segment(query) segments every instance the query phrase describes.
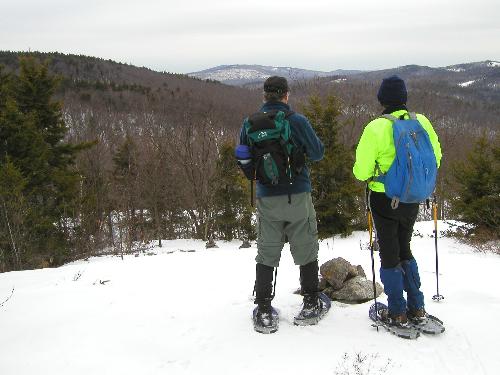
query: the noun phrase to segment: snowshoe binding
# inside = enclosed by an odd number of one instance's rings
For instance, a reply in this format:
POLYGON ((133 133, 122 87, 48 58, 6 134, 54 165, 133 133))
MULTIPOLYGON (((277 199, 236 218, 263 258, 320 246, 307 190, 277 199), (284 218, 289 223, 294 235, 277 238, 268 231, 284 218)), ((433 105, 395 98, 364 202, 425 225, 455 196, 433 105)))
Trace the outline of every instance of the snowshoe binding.
POLYGON ((405 314, 395 317, 391 317, 389 314, 388 307, 382 303, 378 302, 372 305, 369 310, 369 317, 375 323, 371 325, 378 328, 380 326, 384 328, 389 332, 399 337, 407 339, 416 339, 420 336, 420 332, 410 323, 405 314))
POLYGON ((326 314, 329 310, 331 306, 331 302, 328 296, 321 292, 319 292, 316 294, 308 295, 304 296, 304 301, 302 309, 296 317, 294 317, 294 324, 302 326, 310 325, 314 325, 318 323, 326 314))
POLYGON ((445 328, 443 322, 438 318, 427 313, 424 309, 422 309, 415 311, 408 311, 407 313, 408 319, 411 325, 419 331, 426 334, 440 334, 444 332, 445 328))

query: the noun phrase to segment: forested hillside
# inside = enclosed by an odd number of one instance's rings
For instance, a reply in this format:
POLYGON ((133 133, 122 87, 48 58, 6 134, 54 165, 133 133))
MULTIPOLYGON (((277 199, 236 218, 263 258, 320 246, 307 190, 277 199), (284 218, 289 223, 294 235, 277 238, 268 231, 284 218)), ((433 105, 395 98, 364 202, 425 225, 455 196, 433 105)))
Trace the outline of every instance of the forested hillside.
POLYGON ((236 128, 240 125, 242 115, 252 110, 259 101, 259 96, 241 88, 224 85, 214 81, 204 81, 179 74, 153 71, 147 68, 142 68, 93 57, 36 52, 23 54, 14 52, 0 52, 0 65, 4 66, 6 71, 19 71, 19 56, 30 56, 41 62, 46 62, 50 73, 58 77, 59 81, 55 97, 62 100, 65 112, 72 114, 91 108, 93 112, 106 111, 115 113, 140 114, 153 111, 168 116, 178 124, 185 112, 211 117, 215 120, 236 128))
MULTIPOLYGON (((428 74, 418 74, 422 69, 409 69, 405 68, 360 74, 348 77, 340 76, 297 82, 293 88, 294 101, 300 108, 300 103, 307 102, 312 94, 323 98, 330 94, 337 96, 341 101, 341 111, 339 118, 343 128, 339 133, 344 144, 354 150, 361 133, 367 122, 381 114, 382 109, 376 97, 382 78, 396 73, 406 80, 408 91, 408 110, 425 114, 431 121, 439 136, 443 152, 443 159, 439 173, 437 190, 441 209, 440 215, 444 218, 450 218, 451 213, 449 201, 457 195, 457 185, 452 176, 452 172, 457 163, 466 160, 468 153, 473 151, 478 139, 484 138, 491 148, 499 148, 500 116, 500 86, 492 84, 500 73, 500 67, 473 67, 471 74, 484 74, 485 70, 490 74, 488 80, 491 84, 462 87, 446 77, 429 79, 428 74)), ((495 163, 497 172, 499 160, 497 155, 495 163)), ((496 174, 497 184, 500 183, 499 176, 496 174)), ((427 68, 422 70, 428 72, 427 68)))
MULTIPOLYGON (((140 249, 153 240, 180 238, 217 239, 253 239, 248 181, 239 173, 231 155, 243 118, 257 109, 261 102, 261 89, 236 87, 176 74, 158 72, 98 58, 52 53, 26 53, 0 52, 1 79, 0 92, 0 126, 2 142, 0 194, 4 200, 0 220, 0 271, 57 265, 72 259, 108 252, 123 253, 140 249), (40 162, 37 152, 16 152, 11 146, 27 133, 23 145, 38 141, 49 157, 43 173, 36 172, 40 162), (46 135, 46 117, 54 124, 54 139, 46 135), (49 210, 44 209, 44 202, 52 202, 49 210), (44 82, 42 99, 40 93, 40 80, 44 82), (33 225, 46 229, 33 232, 33 225), (42 182, 36 178, 46 172, 42 182)), ((478 137, 483 136, 493 145, 498 145, 498 88, 475 89, 472 85, 463 87, 447 81, 419 79, 412 75, 408 80, 410 109, 426 114, 433 122, 441 138, 444 154, 438 189, 442 218, 454 216, 448 203, 459 194, 451 174, 454 163, 465 159, 478 137)), ((381 76, 375 75, 346 80, 344 76, 292 81, 291 102, 293 109, 306 112, 314 125, 342 155, 328 157, 328 165, 322 165, 323 170, 333 172, 320 177, 333 189, 353 183, 339 176, 349 176, 355 144, 366 122, 381 112, 375 97, 381 76)), ((364 223, 364 203, 361 183, 358 188, 349 188, 352 194, 333 194, 339 206, 347 204, 356 207, 339 215, 334 226, 323 226, 323 236, 348 232, 364 223)), ((331 201, 327 211, 318 213, 324 223, 331 222, 331 201)), ((493 151, 487 149, 483 155, 490 155, 493 151)), ((488 181, 490 170, 482 181, 488 181)))

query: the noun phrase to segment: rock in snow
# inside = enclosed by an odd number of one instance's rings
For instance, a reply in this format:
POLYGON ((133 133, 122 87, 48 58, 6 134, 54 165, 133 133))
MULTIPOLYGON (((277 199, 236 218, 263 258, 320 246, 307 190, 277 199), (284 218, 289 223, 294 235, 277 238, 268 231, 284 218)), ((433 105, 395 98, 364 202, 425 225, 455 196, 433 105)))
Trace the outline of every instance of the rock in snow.
MULTIPOLYGON (((354 266, 348 261, 343 258, 339 257, 321 264, 320 271, 323 278, 320 287, 331 299, 348 303, 362 303, 367 301, 373 299, 373 290, 372 281, 367 280, 365 272, 361 265, 354 266)), ((380 284, 376 283, 377 298, 382 293, 383 288, 380 284)))
MULTIPOLYGON (((344 302, 351 303, 363 303, 372 299, 373 299, 373 290, 372 281, 369 280, 362 276, 356 276, 350 279, 345 282, 340 290, 336 291, 332 290, 328 293, 326 293, 331 299, 344 302)), ((378 282, 376 285, 377 297, 383 292, 383 288, 378 282)))

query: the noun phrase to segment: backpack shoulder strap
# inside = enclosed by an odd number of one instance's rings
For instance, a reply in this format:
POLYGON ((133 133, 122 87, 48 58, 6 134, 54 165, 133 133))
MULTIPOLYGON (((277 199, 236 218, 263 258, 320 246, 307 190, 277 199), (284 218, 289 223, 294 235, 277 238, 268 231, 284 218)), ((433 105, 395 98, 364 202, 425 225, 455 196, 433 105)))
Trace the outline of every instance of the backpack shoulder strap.
MULTIPOLYGON (((394 122, 401 119, 396 117, 391 114, 385 114, 380 117, 390 120, 392 122, 394 122)), ((409 118, 411 120, 417 120, 417 116, 415 112, 408 112, 409 118)))
POLYGON ((263 113, 265 113, 269 115, 271 115, 275 114, 280 111, 284 113, 285 114, 284 118, 286 119, 296 113, 295 112, 290 110, 281 110, 274 109, 264 112, 256 112, 247 117, 248 118, 255 116, 257 116, 263 113))
POLYGON ((399 119, 391 114, 385 114, 380 117, 390 120, 391 122, 395 122, 395 121, 399 120, 399 119))

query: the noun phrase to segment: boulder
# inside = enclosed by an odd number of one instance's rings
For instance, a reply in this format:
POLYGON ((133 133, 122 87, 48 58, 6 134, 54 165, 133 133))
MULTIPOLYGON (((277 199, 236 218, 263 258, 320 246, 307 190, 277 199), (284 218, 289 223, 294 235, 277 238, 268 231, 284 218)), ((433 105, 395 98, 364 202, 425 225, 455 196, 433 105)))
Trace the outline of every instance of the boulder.
MULTIPOLYGON (((356 276, 346 281, 340 290, 332 290, 327 293, 329 297, 333 300, 349 303, 362 303, 373 299, 373 292, 372 281, 368 280, 362 276, 356 276)), ((383 291, 383 287, 378 283, 376 283, 376 288, 377 298, 383 291)), ((329 289, 327 288, 325 291, 329 289)))
POLYGON ((360 265, 359 265, 356 267, 358 272, 358 276, 361 276, 366 278, 366 274, 362 266, 360 265))
POLYGON ((347 279, 350 279, 354 277, 359 276, 359 272, 356 266, 350 265, 349 269, 348 270, 348 274, 347 279))
POLYGON ((319 278, 319 282, 318 289, 321 291, 328 287, 329 285, 327 280, 321 276, 319 278))
MULTIPOLYGON (((319 290, 322 291, 333 300, 349 303, 362 303, 367 301, 373 299, 373 294, 372 281, 366 279, 366 275, 364 270, 361 265, 355 266, 343 258, 339 257, 322 264, 320 268, 319 286, 319 290)), ((383 288, 380 284, 376 283, 377 297, 383 292, 383 288)), ((293 293, 300 294, 300 288, 293 293)))
POLYGON ((340 257, 339 257, 323 263, 320 268, 320 273, 327 282, 332 286, 335 291, 341 289, 344 282, 348 277, 350 270, 352 273, 352 265, 346 260, 340 257))

